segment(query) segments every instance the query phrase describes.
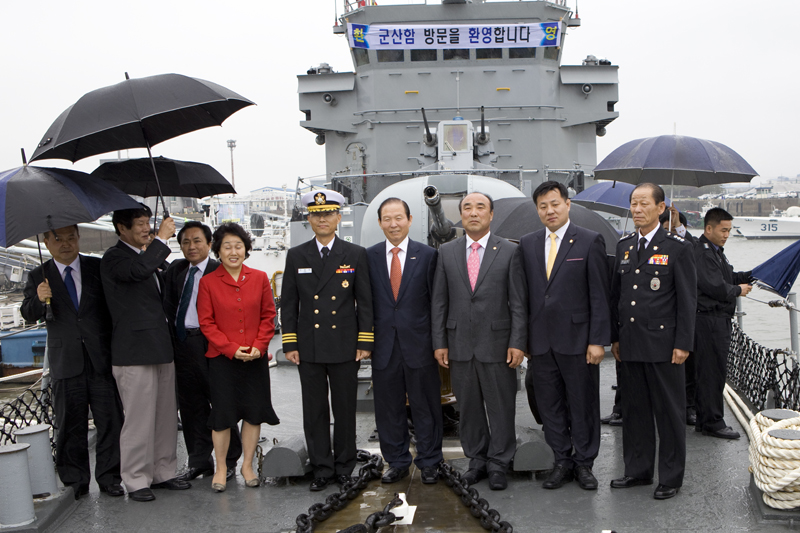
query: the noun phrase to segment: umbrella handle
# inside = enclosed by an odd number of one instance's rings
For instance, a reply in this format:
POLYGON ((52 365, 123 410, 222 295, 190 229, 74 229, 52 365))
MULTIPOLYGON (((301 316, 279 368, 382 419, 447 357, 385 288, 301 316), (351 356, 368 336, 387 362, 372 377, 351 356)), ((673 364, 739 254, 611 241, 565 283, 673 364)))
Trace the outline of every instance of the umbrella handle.
POLYGON ((47 298, 45 303, 46 313, 46 321, 53 321, 55 318, 50 304, 51 300, 50 298, 47 298))

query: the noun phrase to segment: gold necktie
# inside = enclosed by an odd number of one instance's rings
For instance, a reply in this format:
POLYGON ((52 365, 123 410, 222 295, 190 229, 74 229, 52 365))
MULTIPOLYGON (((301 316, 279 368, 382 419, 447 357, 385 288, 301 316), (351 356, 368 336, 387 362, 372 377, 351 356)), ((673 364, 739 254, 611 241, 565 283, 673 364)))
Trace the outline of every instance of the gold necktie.
POLYGON ((557 253, 557 249, 556 242, 557 235, 555 233, 551 233, 549 236, 551 240, 551 243, 547 261, 546 271, 547 279, 549 280, 555 261, 557 253))

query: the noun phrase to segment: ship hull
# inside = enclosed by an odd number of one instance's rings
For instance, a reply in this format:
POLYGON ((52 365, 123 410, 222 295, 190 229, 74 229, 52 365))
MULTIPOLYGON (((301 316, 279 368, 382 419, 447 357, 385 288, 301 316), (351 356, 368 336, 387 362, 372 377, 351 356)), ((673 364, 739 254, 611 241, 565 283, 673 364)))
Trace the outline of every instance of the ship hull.
POLYGON ((733 230, 732 235, 744 237, 747 239, 800 239, 800 217, 736 217, 733 222, 733 230))

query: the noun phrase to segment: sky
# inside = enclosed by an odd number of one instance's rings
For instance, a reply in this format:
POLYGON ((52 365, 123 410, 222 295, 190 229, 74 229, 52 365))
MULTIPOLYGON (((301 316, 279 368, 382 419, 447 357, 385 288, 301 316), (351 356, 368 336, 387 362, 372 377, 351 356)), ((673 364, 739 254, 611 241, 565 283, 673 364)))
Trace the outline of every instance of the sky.
MULTIPOLYGON (((342 0, 159 1, 113 2, 94 0, 42 0, 38 2, 4 2, 0 11, 5 22, 0 38, 0 171, 21 166, 20 147, 30 156, 54 119, 86 92, 124 80, 125 71, 133 78, 172 72, 213 81, 257 102, 233 115, 220 127, 193 132, 155 146, 152 154, 210 164, 230 180, 232 159, 226 140, 238 141, 233 153, 236 189, 242 194, 263 186, 295 186, 297 178, 325 174, 324 147, 315 145, 314 134, 298 126, 303 117, 298 108, 296 76, 324 61, 340 72, 353 69, 345 37, 332 34, 336 10, 342 11, 342 0)), ((608 126, 606 136, 598 139, 598 161, 620 145, 633 139, 675 133, 718 141, 737 151, 765 178, 800 175, 800 108, 798 104, 800 33, 791 26, 800 20, 800 1, 776 0, 764 5, 742 0, 580 0, 577 7, 583 26, 567 30, 561 64, 579 64, 589 53, 619 66, 619 118, 608 126)), ((103 158, 117 157, 115 153, 84 159, 74 164, 64 160, 39 160, 35 165, 71 168, 91 173, 103 158)), ((122 156, 145 157, 147 151, 139 149, 122 156)), ((399 0, 384 3, 421 3, 399 0)), ((575 0, 567 0, 574 12, 575 0)))

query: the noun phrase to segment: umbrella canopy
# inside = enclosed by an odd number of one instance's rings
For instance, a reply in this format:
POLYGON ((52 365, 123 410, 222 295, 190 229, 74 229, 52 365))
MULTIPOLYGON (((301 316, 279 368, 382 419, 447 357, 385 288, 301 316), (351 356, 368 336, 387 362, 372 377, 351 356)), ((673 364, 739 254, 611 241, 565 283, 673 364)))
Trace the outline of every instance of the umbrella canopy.
MULTIPOLYGON (((571 200, 574 203, 581 205, 590 209, 603 211, 620 216, 629 216, 630 196, 636 185, 622 182, 603 182, 588 188, 574 196, 571 200)), ((666 204, 668 207, 671 203, 669 198, 666 198, 666 204)))
MULTIPOLYGON (((233 186, 213 167, 206 164, 168 159, 160 156, 153 159, 157 171, 162 193, 168 196, 199 198, 226 193, 235 193, 233 186)), ((90 174, 112 184, 126 193, 143 197, 157 196, 159 192, 152 170, 149 158, 105 162, 90 174)))
POLYGON ((74 162, 91 156, 118 150, 134 148, 148 148, 164 141, 196 130, 219 125, 235 112, 254 103, 238 94, 212 82, 176 74, 164 74, 136 79, 128 79, 117 84, 92 91, 84 95, 57 118, 44 135, 31 159, 66 159, 74 162))
POLYGON ((636 184, 644 182, 700 187, 708 185, 735 182, 749 182, 757 173, 739 154, 721 143, 686 136, 665 135, 631 141, 617 148, 594 168, 595 179, 613 180, 636 184))
POLYGON ((113 186, 81 172, 63 169, 26 166, 0 172, 0 246, 8 247, 36 234, 80 223, 91 222, 116 209, 139 208, 140 204, 113 186))
MULTIPOLYGON (((544 228, 535 206, 530 198, 517 198, 505 198, 494 200, 494 215, 490 228, 491 232, 503 238, 518 240, 526 234, 544 228)), ((608 255, 615 255, 616 245, 620 237, 614 228, 600 215, 582 206, 573 204, 570 209, 570 222, 599 233, 605 238, 606 250, 608 255)))
POLYGON ((800 271, 800 241, 797 241, 784 249, 774 256, 756 267, 752 271, 752 277, 760 281, 762 285, 786 298, 792 287, 800 271))

